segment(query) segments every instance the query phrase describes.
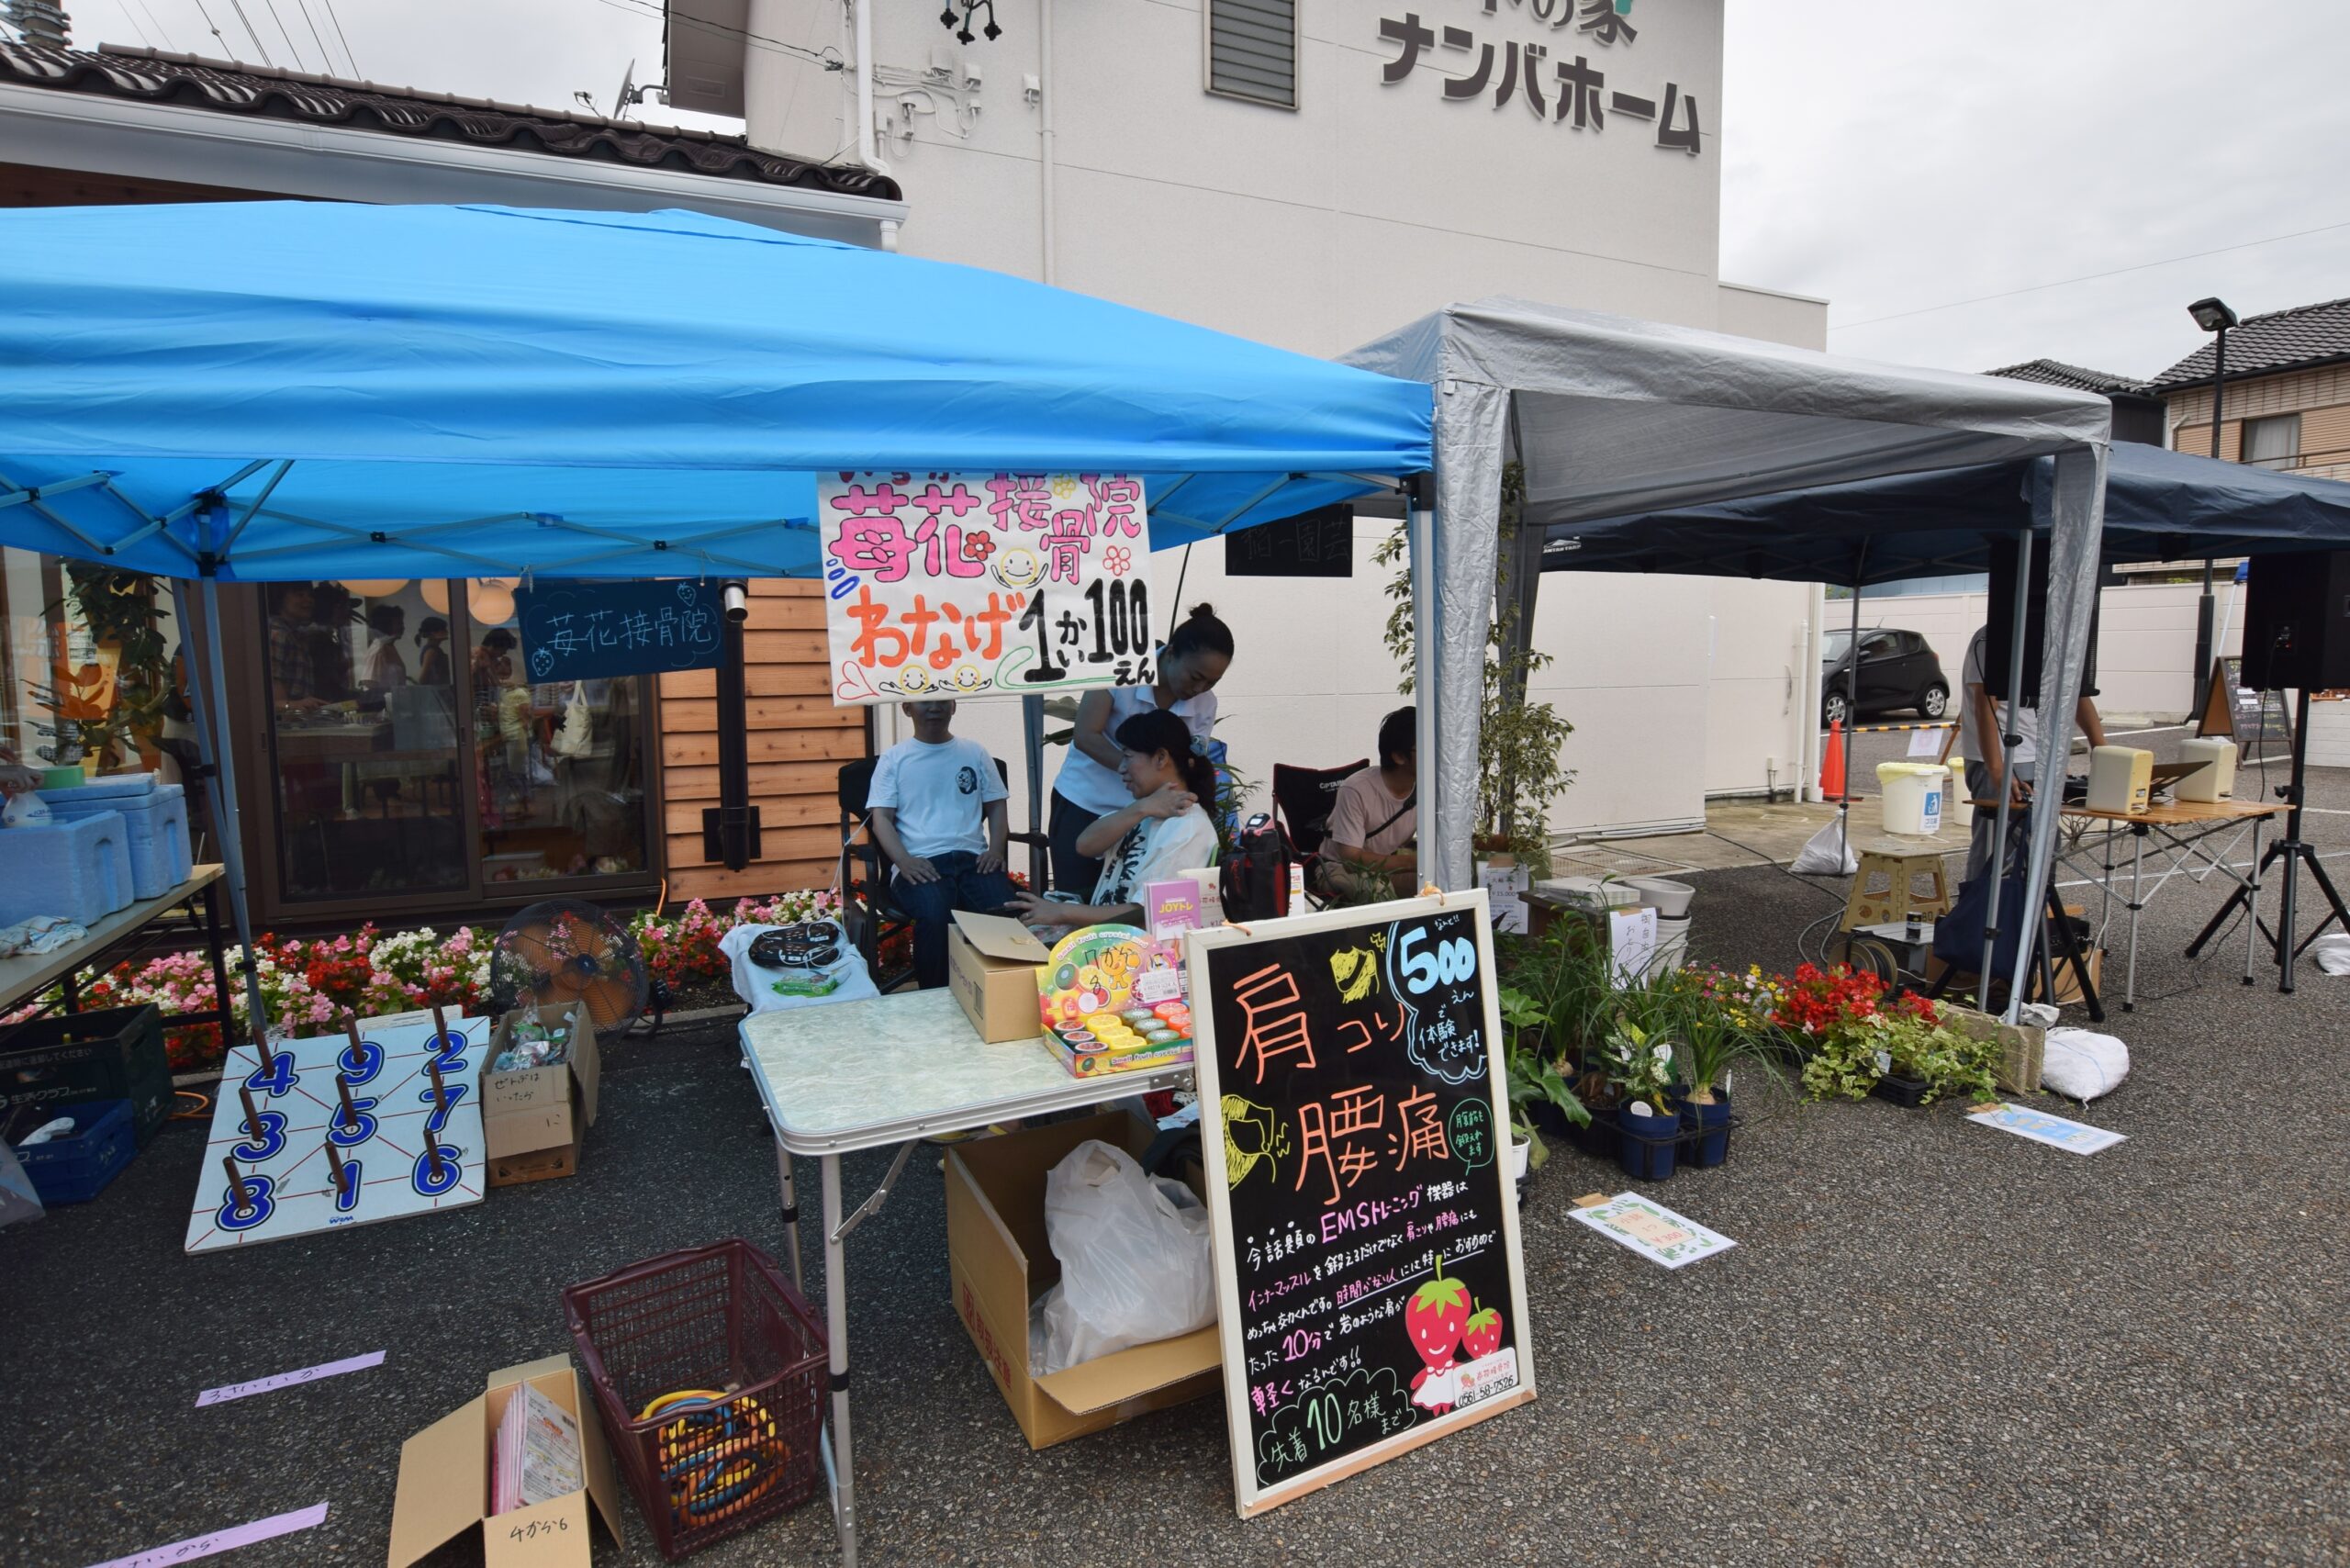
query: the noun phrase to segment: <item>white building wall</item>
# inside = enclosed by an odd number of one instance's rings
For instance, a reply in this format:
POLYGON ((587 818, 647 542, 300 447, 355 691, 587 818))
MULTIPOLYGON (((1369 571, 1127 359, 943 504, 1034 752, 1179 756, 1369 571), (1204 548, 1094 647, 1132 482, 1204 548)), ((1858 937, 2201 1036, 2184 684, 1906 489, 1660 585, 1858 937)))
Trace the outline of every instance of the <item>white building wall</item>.
MULTIPOLYGON (((2098 708, 2104 714, 2174 718, 2187 715, 2192 707, 2199 583, 2107 587, 2100 593, 2098 657, 2098 708)), ((1975 592, 1863 599, 1861 618, 1863 628, 1885 626, 1918 632, 1932 645, 1956 692, 1968 642, 1987 618, 1987 594, 1975 592)), ((2235 656, 2241 651, 2242 588, 2223 581, 2216 588, 2219 656, 2235 656)), ((1830 600, 1825 621, 1830 629, 1849 624, 1850 600, 1830 600)))
MULTIPOLYGON (((1292 112, 1205 94, 1199 0, 1052 0, 1050 73, 1043 61, 1044 0, 997 0, 1001 40, 957 45, 928 6, 874 8, 879 147, 910 205, 901 252, 1022 274, 1308 353, 1331 356, 1449 303, 1501 293, 1823 347, 1824 304, 1718 284, 1722 0, 1684 0, 1634 16, 1638 39, 1613 46, 1541 22, 1518 0, 1491 14, 1476 0, 1426 0, 1413 8, 1430 29, 1469 28, 1475 50, 1426 50, 1410 77, 1387 84, 1382 11, 1357 0, 1303 0, 1299 106, 1292 112), (1602 132, 1534 118, 1520 93, 1494 104, 1509 45, 1544 47, 1544 98, 1554 101, 1556 63, 1583 55, 1617 89, 1662 101, 1667 83, 1695 101, 1704 137, 1698 155, 1657 146, 1654 126, 1615 115, 1602 132), (1452 102, 1442 89, 1493 44, 1497 62, 1481 96, 1452 102), (1052 168, 1045 166, 1044 108, 1023 93, 1031 75, 1052 98, 1052 168)), ((1704 793, 1787 782, 1801 745, 1793 681, 1808 589, 1716 579, 1589 579, 1554 573, 1544 582, 1535 636, 1559 661, 1534 689, 1578 725, 1569 756, 1579 780, 1554 806, 1553 828, 1671 826, 1702 819, 1704 793)), ((1389 525, 1364 519, 1351 583, 1225 578, 1219 546, 1192 552, 1181 602, 1211 601, 1237 631, 1240 652, 1220 689, 1223 735, 1243 772, 1263 781, 1274 761, 1326 766, 1368 754, 1379 716, 1402 700, 1380 639, 1389 605, 1367 555, 1389 525)), ((854 145, 844 76, 804 64, 777 135, 792 151, 854 145)), ((960 724, 1007 756, 1018 755, 1018 716, 1009 705, 972 704, 960 724)), ((815 41, 838 24, 833 6, 804 0, 802 24, 770 36, 815 41)), ((1169 603, 1181 560, 1163 553, 1153 566, 1169 603)))

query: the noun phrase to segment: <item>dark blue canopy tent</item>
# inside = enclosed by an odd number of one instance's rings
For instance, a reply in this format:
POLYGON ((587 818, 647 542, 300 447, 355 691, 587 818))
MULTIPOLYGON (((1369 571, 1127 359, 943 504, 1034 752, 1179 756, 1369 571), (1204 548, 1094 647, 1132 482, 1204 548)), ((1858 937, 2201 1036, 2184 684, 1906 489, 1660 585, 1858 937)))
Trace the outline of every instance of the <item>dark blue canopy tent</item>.
MULTIPOLYGON (((2054 460, 2040 458, 1859 482, 1554 527, 1544 541, 1543 568, 1741 576, 1852 587, 1986 569, 1992 550, 2029 527, 2045 540, 2054 460)), ((2116 442, 2109 457, 2101 554, 2108 562, 2168 560, 2350 547, 2350 482, 2288 474, 2133 443, 2116 442)))
MULTIPOLYGON (((2020 545, 2026 566, 2018 582, 2018 624, 2033 551, 2046 559, 2056 478, 2055 459, 2042 457, 1811 488, 1552 527, 1542 543, 1543 570, 1656 572, 1825 582, 1852 588, 1856 642, 1860 588, 1873 584, 1988 569, 1994 550, 2020 545)), ((2117 442, 2108 458, 2100 555, 2109 563, 2350 548, 2350 483, 2284 473, 2133 443, 2117 442)), ((2003 869, 2008 805, 2003 799, 1995 878, 2003 869)), ((1993 943, 1986 933, 1985 972, 1993 943)))
POLYGON ((1313 359, 1021 279, 676 211, 638 214, 284 202, 15 210, 0 223, 0 543, 168 577, 203 600, 203 640, 190 645, 201 745, 226 777, 208 780, 239 934, 250 948, 218 633, 217 584, 337 577, 816 576, 815 474, 828 470, 1114 471, 1145 476, 1153 546, 1163 547, 1367 493, 1431 466, 1430 388, 1313 359))

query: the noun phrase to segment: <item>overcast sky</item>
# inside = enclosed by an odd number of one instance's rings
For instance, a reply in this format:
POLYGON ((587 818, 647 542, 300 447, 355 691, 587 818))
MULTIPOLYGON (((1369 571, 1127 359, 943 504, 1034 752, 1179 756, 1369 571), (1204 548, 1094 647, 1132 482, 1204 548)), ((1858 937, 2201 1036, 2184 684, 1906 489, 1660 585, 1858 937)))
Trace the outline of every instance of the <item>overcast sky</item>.
MULTIPOLYGON (((2350 295, 2350 194, 2340 178, 2350 140, 2350 3, 2313 0, 1728 0, 1721 267, 1728 279, 1830 298, 1832 350, 1975 371, 2044 355, 2128 375, 2151 375, 2199 344, 2185 304, 2216 293, 2244 314, 2350 295)), ((363 77, 467 95, 561 106, 586 88, 606 110, 632 58, 640 81, 659 76, 659 0, 68 0, 79 42, 118 41, 255 59, 239 8, 277 62, 347 71, 337 17, 363 77), (226 47, 209 38, 202 11, 226 34, 226 47)))

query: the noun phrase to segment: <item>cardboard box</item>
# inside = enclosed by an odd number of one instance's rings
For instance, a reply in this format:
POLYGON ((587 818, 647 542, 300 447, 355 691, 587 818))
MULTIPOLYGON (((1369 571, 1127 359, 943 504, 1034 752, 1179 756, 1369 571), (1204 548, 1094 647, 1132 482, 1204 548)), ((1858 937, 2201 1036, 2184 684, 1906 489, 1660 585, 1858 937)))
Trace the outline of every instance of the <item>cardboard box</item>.
POLYGON ((948 935, 949 989, 983 1042, 999 1043, 1035 1037, 1042 1032, 1037 969, 1049 960, 1049 951, 1019 922, 1003 917, 956 911, 948 935))
MULTIPOLYGON (((584 1004, 575 1002, 534 1010, 541 1022, 569 1023, 571 1046, 565 1062, 504 1072, 484 1070, 481 1092, 488 1186, 497 1187, 575 1174, 586 1129, 595 1122, 600 1068, 592 1022, 584 1004)), ((487 1061, 494 1061, 516 1025, 532 1012, 519 1009, 501 1017, 492 1028, 487 1061)))
POLYGON ((408 1439, 402 1447, 386 1568, 408 1568, 476 1524, 481 1525, 485 1562, 488 1568, 590 1568, 589 1503, 616 1544, 626 1544, 610 1456, 594 1408, 565 1354, 492 1372, 483 1394, 408 1439), (491 1444, 508 1403, 525 1381, 573 1416, 579 1423, 588 1487, 552 1501, 491 1517, 488 1513, 491 1444))
POLYGON ((1148 1148, 1155 1129, 1120 1111, 957 1145, 948 1150, 946 1186, 953 1304, 1032 1448, 1041 1449, 1212 1393, 1221 1383, 1221 1349, 1214 1323, 1191 1334, 1119 1351, 1038 1379, 1029 1370, 1030 1305, 1058 1279, 1059 1266, 1049 1247, 1043 1211, 1046 1172, 1080 1143, 1095 1138, 1125 1148, 1139 1158, 1148 1148))
POLYGON ((2040 1089, 2046 1032, 2033 1025, 2007 1024, 1998 1018, 1969 1008, 1944 1002, 1940 1007, 1946 1024, 1977 1040, 1997 1039, 2001 1047, 2001 1062, 1996 1080, 2002 1090, 2013 1093, 2037 1092, 2040 1089))

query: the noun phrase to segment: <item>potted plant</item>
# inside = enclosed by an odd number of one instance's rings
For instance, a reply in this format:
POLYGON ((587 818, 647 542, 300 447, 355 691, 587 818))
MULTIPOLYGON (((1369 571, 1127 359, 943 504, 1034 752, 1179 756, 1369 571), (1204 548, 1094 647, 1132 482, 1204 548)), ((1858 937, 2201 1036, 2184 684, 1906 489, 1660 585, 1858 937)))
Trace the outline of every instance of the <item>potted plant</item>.
POLYGON ((1543 1051, 1547 1017, 1527 993, 1505 986, 1499 994, 1506 1037, 1504 1057, 1506 1096, 1510 1104, 1513 1155, 1520 1180, 1548 1159, 1548 1149, 1539 1136, 1537 1121, 1549 1123, 1556 1132, 1588 1124, 1591 1115, 1543 1051))
POLYGON ((1654 1035, 1627 1015, 1610 1034, 1603 1052, 1607 1080, 1620 1097, 1614 1114, 1619 1135, 1618 1161, 1628 1175, 1639 1180, 1662 1180, 1673 1174, 1676 1160, 1680 1118, 1667 1104, 1675 1078, 1673 1041, 1654 1035))
POLYGON ((1726 1162, 1731 1111, 1730 1079, 1734 1066, 1747 1059, 1766 1070, 1771 1066, 1766 1053, 1774 1034, 1768 1022, 1770 995, 1758 973, 1735 978, 1714 972, 1684 971, 1672 981, 1678 1006, 1675 1032, 1681 1043, 1676 1057, 1681 1089, 1677 1107, 1685 1143, 1681 1161, 1696 1168, 1713 1168, 1726 1162))

